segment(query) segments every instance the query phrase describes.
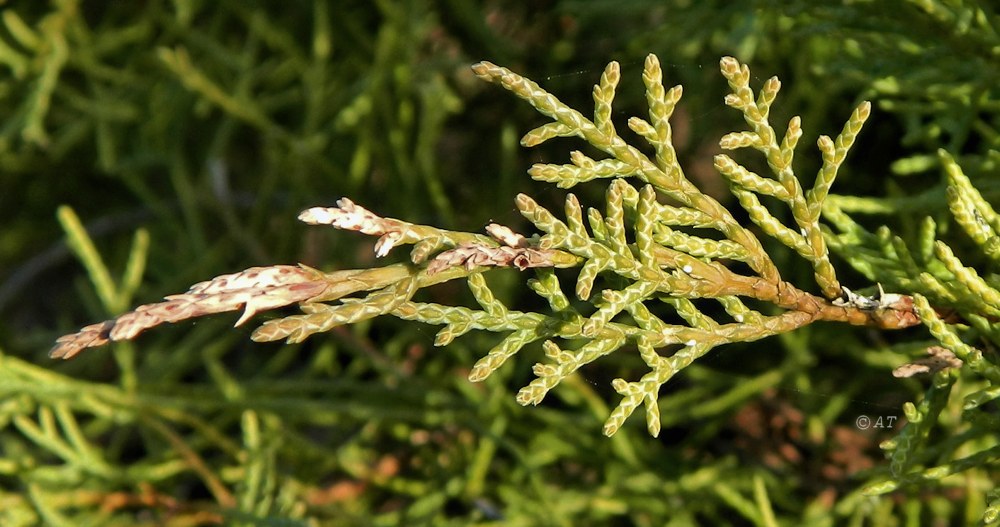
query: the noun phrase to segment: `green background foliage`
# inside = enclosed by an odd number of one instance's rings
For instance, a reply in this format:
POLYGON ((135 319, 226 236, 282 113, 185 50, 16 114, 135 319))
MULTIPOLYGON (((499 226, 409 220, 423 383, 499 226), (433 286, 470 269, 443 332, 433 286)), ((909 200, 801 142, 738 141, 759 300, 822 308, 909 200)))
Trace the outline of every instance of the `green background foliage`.
MULTIPOLYGON (((882 496, 863 495, 864 484, 885 479, 889 463, 877 445, 899 433, 905 402, 927 399, 941 406, 937 425, 919 430, 939 442, 925 459, 960 448, 962 395, 983 387, 958 381, 953 398, 933 396, 940 380, 893 378, 890 373, 935 341, 923 328, 888 334, 823 323, 757 343, 722 347, 681 373, 661 390, 662 432, 651 439, 637 419, 609 439, 601 435, 616 377, 634 378, 645 367, 633 352, 588 367, 560 384, 540 406, 524 409, 514 401, 515 389, 530 382, 534 350, 514 358, 482 384, 468 382, 468 370, 499 338, 475 332, 433 349, 434 328, 388 319, 338 329, 296 345, 254 344, 226 315, 168 328, 58 364, 45 357, 53 338, 206 279, 255 265, 301 262, 328 270, 378 266, 365 236, 306 227, 294 220, 299 210, 346 196, 382 215, 471 232, 493 220, 526 231, 512 201, 518 191, 558 210, 566 194, 524 175, 532 162, 565 162, 568 140, 525 150, 516 141, 542 120, 518 99, 473 77, 468 65, 486 59, 524 74, 583 112, 592 106, 590 91, 609 59, 623 64, 614 120, 642 111, 641 62, 648 52, 660 55, 668 85, 683 84, 685 96, 673 119, 678 156, 693 181, 735 210, 736 204, 711 164, 720 136, 740 127, 741 117, 721 104, 726 84, 718 72, 718 57, 729 53, 752 67, 756 87, 773 74, 783 81, 773 123, 801 114, 807 146, 820 134, 836 134, 860 99, 871 99, 876 107, 833 189, 840 209, 871 230, 885 223, 909 243, 917 243, 925 215, 968 265, 991 266, 951 218, 936 150, 950 151, 988 202, 997 196, 997 14, 974 2, 842 2, 814 8, 811 2, 481 2, 401 0, 285 3, 166 1, 91 3, 57 0, 0 5, 0 347, 0 525, 470 525, 834 525, 907 525, 978 522, 993 496, 991 458, 953 478, 906 486, 882 496), (73 210, 96 247, 86 266, 63 239, 74 221, 73 210), (885 426, 859 429, 861 415, 885 426)), ((544 309, 517 271, 496 271, 487 279, 504 304, 544 309)), ((786 281, 812 284, 811 267, 776 243, 770 252, 786 281)), ((862 259, 834 259, 842 283, 871 286, 862 259)), ((449 285, 427 291, 427 301, 472 305, 465 288, 449 285)), ((803 148, 796 162, 807 175, 820 165, 815 149, 803 148)), ((574 188, 583 202, 601 203, 603 184, 574 188)))

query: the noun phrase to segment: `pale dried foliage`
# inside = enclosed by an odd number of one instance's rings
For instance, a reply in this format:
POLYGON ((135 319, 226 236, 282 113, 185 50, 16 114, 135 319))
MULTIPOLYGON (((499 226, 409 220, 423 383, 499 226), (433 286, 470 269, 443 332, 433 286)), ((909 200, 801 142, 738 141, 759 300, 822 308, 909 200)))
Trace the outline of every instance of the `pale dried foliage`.
POLYGON ((905 364, 894 369, 892 373, 894 377, 901 378, 907 378, 919 375, 930 375, 946 369, 957 368, 962 367, 963 363, 953 352, 940 346, 932 346, 926 349, 928 356, 926 357, 917 359, 910 363, 905 364))
POLYGON ((492 222, 485 228, 489 234, 504 245, 497 248, 479 243, 465 243, 454 249, 445 251, 437 255, 429 264, 427 268, 428 274, 435 274, 452 266, 462 266, 469 270, 478 266, 499 267, 515 267, 520 270, 544 267, 555 267, 567 259, 562 251, 532 247, 530 241, 522 235, 513 231, 509 228, 492 222))
POLYGON ((100 346, 113 341, 131 340, 147 329, 166 323, 171 323, 206 315, 243 309, 243 313, 235 325, 240 325, 259 312, 300 302, 305 302, 320 295, 329 285, 321 272, 306 266, 277 265, 265 267, 253 267, 238 273, 222 275, 211 280, 195 284, 186 293, 167 296, 164 302, 143 305, 112 320, 86 326, 76 333, 60 337, 50 352, 50 357, 68 359, 87 348, 100 346))
POLYGON ((330 225, 339 229, 357 231, 368 235, 381 236, 376 245, 376 256, 381 257, 387 255, 394 245, 398 244, 407 228, 407 223, 378 216, 347 198, 342 198, 337 201, 337 207, 314 207, 306 210, 299 214, 298 219, 310 225, 330 225))
MULTIPOLYGON (((244 309, 235 326, 241 325, 259 312, 299 303, 306 312, 330 306, 318 302, 332 301, 357 292, 388 287, 417 271, 390 266, 381 269, 336 271, 327 273, 300 264, 253 267, 238 273, 224 275, 194 285, 185 294, 165 296, 165 301, 141 306, 112 320, 86 326, 76 333, 60 337, 50 352, 51 357, 70 359, 85 349, 134 338, 147 329, 166 323, 173 323, 201 316, 244 309)), ((314 207, 300 213, 299 220, 314 225, 326 225, 380 237, 375 245, 376 256, 385 256, 394 247, 405 243, 414 244, 430 239, 441 239, 436 248, 452 247, 435 255, 426 265, 426 276, 437 275, 449 268, 458 267, 470 272, 479 267, 515 267, 522 270, 529 268, 564 266, 576 263, 576 259, 558 251, 534 247, 528 239, 504 226, 492 224, 486 228, 492 237, 466 233, 454 233, 377 215, 346 198, 337 201, 338 207, 314 207)), ((266 329, 254 333, 255 340, 274 340, 265 336, 278 325, 265 323, 266 329)), ((289 317, 293 322, 302 317, 289 317)))
POLYGON ((560 252, 552 250, 530 248, 500 247, 491 247, 475 244, 464 244, 454 249, 443 252, 436 256, 427 267, 428 274, 435 274, 452 266, 462 266, 470 270, 478 266, 503 267, 515 267, 522 271, 529 268, 550 267, 555 266, 555 258, 560 252))

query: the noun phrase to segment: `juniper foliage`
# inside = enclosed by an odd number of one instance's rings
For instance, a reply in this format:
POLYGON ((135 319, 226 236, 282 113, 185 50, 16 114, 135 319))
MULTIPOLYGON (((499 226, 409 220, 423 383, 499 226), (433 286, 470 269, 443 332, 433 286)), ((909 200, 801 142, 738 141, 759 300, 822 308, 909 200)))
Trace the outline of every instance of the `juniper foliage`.
MULTIPOLYGON (((886 493, 906 484, 939 478, 992 461, 1000 447, 986 448, 926 469, 914 454, 945 405, 959 368, 964 365, 987 383, 965 397, 970 413, 996 398, 1000 370, 939 317, 929 302, 953 307, 980 339, 995 336, 989 317, 1000 316, 1000 291, 956 258, 947 245, 934 239, 934 221, 926 220, 918 253, 885 229, 869 234, 827 199, 835 177, 872 107, 862 102, 835 138, 820 136, 817 144, 823 160, 812 187, 805 191, 792 166, 802 123, 793 117, 782 135, 767 120, 781 84, 772 77, 756 95, 750 88, 750 68, 727 56, 719 65, 732 90, 724 102, 742 113, 749 129, 724 135, 719 145, 726 150, 749 148, 763 155, 773 175, 763 177, 721 153, 714 162, 755 227, 810 263, 821 297, 784 281, 754 231, 738 222, 731 212, 686 179, 671 142, 670 117, 683 90, 664 88, 658 58, 649 55, 643 73, 650 116, 629 118, 628 127, 652 146, 652 158, 624 140, 614 129, 612 103, 620 79, 618 63, 610 63, 594 90, 594 118, 587 118, 523 76, 487 62, 474 65, 474 72, 521 97, 553 121, 527 132, 520 142, 529 147, 560 136, 577 136, 608 155, 599 161, 574 150, 570 164, 537 164, 528 171, 533 178, 568 188, 597 179, 609 179, 604 213, 591 207, 586 214, 574 194, 567 194, 564 221, 522 193, 516 200, 519 211, 544 234, 528 238, 494 223, 487 228, 491 236, 450 231, 379 216, 345 198, 332 208, 317 207, 302 212, 299 220, 377 236, 376 256, 385 256, 396 246, 413 245, 408 264, 326 273, 301 265, 254 268, 194 285, 189 291, 60 338, 50 354, 69 359, 86 348, 129 339, 158 324, 242 308, 238 326, 259 312, 296 303, 303 313, 267 321, 252 334, 253 340, 300 342, 313 334, 383 315, 443 326, 434 339, 439 347, 474 329, 503 333, 505 338, 472 367, 470 381, 483 381, 529 344, 540 340, 548 361, 534 365, 535 380, 520 390, 516 400, 523 405, 541 403, 547 393, 585 365, 633 344, 650 371, 637 380, 615 379, 612 385, 622 398, 604 423, 604 434, 613 436, 640 405, 645 408, 647 429, 654 437, 660 433, 659 393, 663 384, 716 346, 789 332, 821 319, 897 330, 924 322, 943 347, 934 360, 900 366, 897 377, 934 372, 935 382, 920 406, 908 403, 904 409, 909 423, 899 436, 881 446, 890 456, 890 479, 868 486, 866 493, 886 493), (527 285, 550 304, 550 313, 521 312, 499 302, 484 277, 491 268, 537 269, 527 285), (479 306, 475 308, 414 301, 417 290, 454 279, 465 279, 479 306), (879 286, 875 296, 858 295, 839 283, 827 249, 827 240, 879 286), (590 307, 576 307, 553 270, 557 268, 578 268, 573 296, 590 307), (761 203, 761 197, 783 202, 790 210, 794 225, 784 224, 761 203), (716 301, 726 315, 709 315, 696 301, 716 301), (882 252, 880 264, 857 247, 876 244, 882 252), (882 282, 915 293, 914 297, 884 292, 882 282), (768 314, 747 306, 745 299, 772 304, 768 314), (843 232, 835 236, 819 222, 824 214, 843 232), (749 273, 735 271, 741 263, 749 273)), ((949 205, 956 220, 990 259, 1000 259, 1000 217, 965 178, 957 164, 942 150, 942 163, 949 177, 949 205)), ((993 433, 981 413, 960 440, 947 444, 948 455, 993 433)))
MULTIPOLYGON (((506 516, 594 519, 683 499, 689 506, 662 512, 680 521, 721 523, 720 506, 760 525, 795 508, 794 522, 811 523, 818 515, 878 519, 894 512, 919 519, 921 508, 954 511, 956 505, 924 500, 927 489, 956 488, 967 496, 966 514, 991 523, 998 515, 996 492, 981 496, 995 465, 995 287, 995 213, 964 175, 968 170, 980 188, 996 157, 917 156, 893 165, 898 173, 944 166, 943 183, 912 200, 829 195, 830 185, 871 107, 859 105, 840 134, 820 144, 822 166, 814 180, 794 154, 801 123, 793 119, 782 134, 768 120, 778 85, 769 81, 758 95, 743 86, 742 66, 730 62, 727 78, 749 129, 727 135, 722 146, 756 149, 770 173, 762 176, 737 154, 715 158, 743 210, 724 207, 688 184, 671 145, 670 106, 675 95, 646 72, 650 114, 631 120, 619 136, 611 104, 619 74, 611 67, 596 88, 593 117, 577 113, 531 82, 492 64, 476 67, 554 119, 525 136, 529 145, 566 134, 582 138, 608 158, 572 153, 568 164, 534 166, 531 176, 566 188, 609 179, 605 203, 587 211, 570 197, 562 212, 519 197, 517 205, 540 233, 527 238, 497 225, 485 237, 381 217, 345 199, 334 208, 311 209, 302 219, 379 235, 378 254, 412 243, 410 263, 330 273, 302 266, 270 266, 219 277, 61 341, 56 351, 67 355, 110 340, 126 340, 160 323, 242 308, 241 322, 260 311, 300 303, 303 313, 267 321, 253 338, 298 340, 351 323, 384 314, 442 325, 435 342, 461 348, 460 336, 478 329, 501 334, 503 340, 471 372, 497 386, 539 341, 548 359, 534 368, 538 377, 518 395, 522 403, 585 393, 573 371, 588 362, 638 354, 647 371, 613 382, 621 396, 616 409, 604 409, 598 397, 583 398, 604 418, 614 441, 590 443, 587 452, 619 454, 634 477, 600 491, 615 498, 597 507, 563 494, 543 506, 505 498, 506 516), (677 475, 628 448, 626 415, 644 405, 647 429, 654 433, 698 397, 717 397, 720 380, 699 370, 696 359, 717 345, 776 334, 788 341, 813 321, 828 320, 890 328, 912 325, 918 313, 934 338, 869 351, 873 366, 913 379, 885 379, 921 391, 920 373, 934 374, 924 396, 905 406, 906 428, 883 446, 890 459, 883 468, 861 474, 869 495, 893 492, 911 497, 901 505, 848 493, 833 506, 819 498, 802 512, 781 499, 782 482, 764 472, 745 472, 729 458, 677 475), (522 312, 504 301, 495 278, 497 267, 515 267, 532 276, 528 284, 549 306, 549 311, 522 312), (452 280, 466 283, 476 299, 475 307, 416 301, 418 290, 452 280), (788 253, 810 267, 815 280, 786 281, 772 261, 788 253), (909 209, 921 227, 872 228, 865 214, 904 215, 909 209), (684 370, 698 388, 663 397, 660 379, 684 370), (843 288, 845 270, 827 248, 875 285, 857 293, 843 288), (947 187, 949 214, 924 220, 923 212, 947 187), (948 225, 960 225, 967 235, 953 236, 948 225)), ((347 414, 361 421, 366 439, 381 417, 408 413, 378 405, 394 393, 357 385, 329 390, 295 382, 324 401, 288 397, 293 388, 271 379, 236 379, 216 351, 235 339, 206 324, 184 330, 193 337, 183 346, 164 346, 145 360, 172 379, 181 377, 183 358, 202 356, 213 387, 189 386, 184 396, 138 382, 131 342, 113 347, 122 374, 121 387, 75 379, 2 355, 4 474, 23 482, 23 496, 4 492, 4 520, 29 525, 31 515, 51 524, 120 517, 130 507, 165 511, 178 522, 198 517, 199 505, 177 504, 163 488, 183 475, 194 475, 227 520, 264 523, 331 513, 322 482, 336 457, 352 477, 413 500, 406 513, 386 512, 385 522, 443 508, 442 499, 482 496, 489 462, 503 443, 506 419, 493 420, 474 453, 463 458, 461 433, 452 445, 452 470, 470 472, 462 491, 420 483, 426 475, 386 482, 382 472, 363 467, 369 452, 355 444, 322 450, 289 424, 341 422, 347 414), (288 448, 310 459, 318 479, 303 474, 279 484, 289 464, 288 448), (135 429, 145 444, 171 453, 128 464, 135 429)), ((263 151, 292 150, 306 158, 288 184, 306 188, 315 172, 341 174, 316 152, 337 147, 320 123, 363 128, 348 174, 355 185, 380 155, 421 170, 420 183, 378 205, 379 212, 399 212, 399 197, 417 189, 451 227, 450 200, 425 157, 407 155, 408 138, 433 138, 439 113, 413 126, 413 100, 389 100, 400 120, 383 123, 384 93, 406 93, 410 76, 375 79, 353 100, 347 91, 323 92, 323 63, 329 56, 325 3, 317 2, 314 56, 300 55, 267 18, 230 5, 254 31, 238 61, 207 45, 224 68, 212 69, 197 55, 206 37, 159 49, 158 60, 207 106, 267 137, 263 151), (252 62, 261 46, 291 52, 289 61, 266 63, 252 74, 281 88, 294 71, 307 71, 305 89, 261 99, 248 91, 255 83, 218 73, 252 62), (301 134, 275 118, 275 110, 300 94, 310 102, 301 134)), ((991 127, 988 121, 961 113, 970 106, 989 116, 989 31, 990 15, 970 3, 909 2, 932 16, 914 27, 905 16, 889 24, 906 43, 875 35, 876 42, 911 56, 865 94, 895 113, 937 111, 944 119, 908 119, 908 142, 938 143, 939 123, 947 124, 949 152, 962 151, 962 138, 991 127), (943 55, 980 80, 968 98, 964 76, 930 90, 948 101, 943 107, 919 103, 929 87, 917 63, 943 55), (951 58, 970 50, 987 58, 975 63, 951 58)), ((58 71, 83 71, 89 59, 65 48, 67 38, 86 51, 87 33, 74 13, 75 2, 57 2, 40 39, 9 10, 3 21, 25 48, 4 51, 3 59, 17 76, 37 78, 12 133, 58 154, 78 145, 90 120, 68 118, 67 107, 91 111, 87 97, 54 85, 58 71)), ((103 304, 114 315, 129 305, 147 265, 148 237, 138 230, 122 280, 113 277, 69 208, 59 214, 103 304)), ((114 112, 94 114, 99 166, 128 176, 139 194, 149 197, 132 159, 118 159, 119 146, 137 134, 109 132, 136 115, 129 97, 117 97, 114 112)), ((563 444, 540 427, 523 459, 540 465, 563 444)), ((749 379, 720 398, 744 400, 775 384, 777 371, 749 379)), ((385 64, 413 47, 394 46, 389 31, 372 44, 385 64)), ((447 103, 420 107, 455 112, 455 101, 428 82, 419 96, 447 103)), ((259 369, 275 373, 299 350, 289 345, 259 369)), ((543 408, 533 410, 550 429, 571 428, 580 440, 579 422, 552 420, 543 408)), ((145 81, 98 77, 97 94, 145 81)), ((145 38, 150 27, 113 34, 119 46, 145 38)), ((199 7, 179 1, 179 24, 187 26, 199 7)), ((320 341, 312 369, 330 363, 327 340, 320 341)), ((239 247, 262 254, 252 237, 237 227, 239 247)), ((503 408, 503 400, 469 391, 479 405, 503 408)), ((204 223, 189 201, 182 211, 189 226, 204 223)), ((419 400, 443 401, 442 391, 406 392, 419 400)), ((517 495, 524 485, 496 484, 498 494, 517 495)), ((178 168, 170 175, 183 195, 186 173, 178 168)), ((448 446, 432 440, 427 462, 448 446)), ((203 239, 195 254, 210 253, 203 239)), ((851 49, 833 58, 849 61, 851 49)))
POLYGON ((505 333, 504 339, 473 366, 469 380, 483 381, 529 343, 542 340, 548 362, 534 365, 536 379, 517 394, 520 404, 539 404, 550 390, 585 365, 633 343, 651 372, 636 380, 615 379, 613 385, 622 398, 605 423, 604 434, 613 435, 638 406, 645 406, 648 432, 655 437, 660 432, 659 390, 676 374, 719 344, 759 339, 790 331, 821 319, 897 329, 918 323, 910 297, 882 294, 876 299, 855 296, 838 283, 819 224, 822 208, 838 170, 870 110, 870 103, 860 104, 836 139, 822 135, 817 143, 824 160, 812 188, 805 192, 791 167, 802 126, 796 116, 780 136, 767 120, 781 84, 772 77, 756 96, 751 89, 749 68, 726 56, 720 65, 732 91, 725 103, 742 112, 750 130, 726 135, 719 144, 728 151, 748 147, 763 154, 774 176, 761 177, 722 153, 714 161, 755 226, 809 261, 825 298, 812 295, 783 280, 758 238, 715 199, 702 192, 685 177, 672 145, 670 117, 683 92, 679 86, 666 90, 657 57, 649 55, 643 72, 649 118, 632 117, 628 126, 654 148, 652 159, 619 136, 612 121, 612 103, 620 77, 619 64, 610 63, 594 90, 594 118, 586 118, 526 78, 485 61, 472 67, 476 74, 515 93, 553 121, 526 133, 521 144, 531 147, 558 136, 578 136, 610 156, 597 161, 577 151, 571 154, 572 165, 539 164, 528 171, 533 178, 567 188, 598 178, 609 179, 605 213, 589 208, 585 227, 582 206, 573 194, 567 195, 564 222, 523 193, 516 200, 519 211, 545 234, 530 240, 502 226, 490 225, 493 239, 472 233, 454 232, 381 217, 343 198, 336 208, 312 208, 299 215, 302 221, 379 236, 375 255, 384 256, 398 245, 414 245, 409 264, 325 274, 302 266, 257 268, 194 285, 189 291, 59 339, 51 355, 70 359, 84 348, 133 338, 148 327, 223 311, 245 309, 238 325, 259 311, 298 303, 304 314, 267 321, 253 333, 253 340, 300 342, 311 335, 386 314, 444 327, 434 340, 440 346, 473 329, 505 333), (527 285, 549 303, 552 313, 519 312, 498 301, 483 276, 490 267, 542 268, 527 285), (413 295, 421 288, 455 278, 465 278, 481 309, 413 301, 413 295), (552 268, 579 268, 574 293, 588 308, 573 306, 552 268), (794 226, 783 225, 760 201, 761 196, 781 201, 791 209, 794 226), (693 299, 714 299, 730 320, 720 321, 698 308, 693 299), (775 304, 782 311, 767 315, 745 305, 743 298, 775 304), (601 275, 612 275, 626 282, 617 288, 605 287, 601 275), (669 306, 678 322, 665 321, 661 306, 669 306), (736 263, 747 265, 750 274, 733 271, 736 263), (698 231, 717 231, 718 240, 698 231))

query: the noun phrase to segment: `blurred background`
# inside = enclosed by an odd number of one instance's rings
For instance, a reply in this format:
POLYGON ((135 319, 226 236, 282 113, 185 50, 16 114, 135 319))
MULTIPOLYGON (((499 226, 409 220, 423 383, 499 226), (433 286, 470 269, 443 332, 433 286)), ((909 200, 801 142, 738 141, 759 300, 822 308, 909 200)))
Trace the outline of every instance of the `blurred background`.
MULTIPOLYGON (((661 394, 664 428, 658 440, 648 437, 639 417, 610 440, 600 428, 616 398, 609 380, 641 376, 643 362, 624 349, 555 389, 540 407, 520 408, 513 399, 542 352, 521 353, 482 385, 467 381, 469 367, 498 341, 497 334, 469 334, 444 349, 431 346, 437 328, 387 319, 334 330, 299 345, 250 343, 250 326, 231 330, 236 314, 155 329, 132 343, 92 350, 67 363, 46 358, 54 338, 210 278, 257 265, 300 262, 326 270, 377 266, 370 237, 299 224, 298 211, 346 196, 381 215, 477 233, 491 220, 531 232, 512 204, 519 191, 560 210, 566 191, 530 180, 524 171, 534 162, 564 163, 580 141, 560 139, 528 151, 517 144, 521 134, 546 121, 513 95, 473 77, 469 65, 486 59, 529 77, 586 115, 592 107, 591 88, 611 59, 623 66, 614 119, 621 130, 631 115, 643 115, 642 62, 649 52, 660 56, 667 85, 683 84, 685 96, 673 120, 678 153, 690 179, 727 205, 736 206, 711 164, 721 135, 745 128, 739 113, 721 104, 728 87, 717 69, 720 56, 731 55, 750 66, 756 88, 774 74, 784 83, 771 117, 776 130, 800 114, 805 132, 797 157, 800 179, 810 185, 819 164, 816 136, 836 134, 860 100, 872 100, 876 108, 833 188, 835 194, 879 197, 942 196, 941 176, 929 161, 938 147, 975 159, 969 174, 987 197, 996 195, 988 151, 996 146, 996 34, 982 29, 995 14, 976 4, 946 7, 930 2, 777 2, 420 0, 256 2, 182 0, 130 2, 53 1, 0 3, 0 349, 4 358, 0 397, 0 523, 6 525, 683 525, 872 524, 961 521, 977 504, 964 490, 865 499, 857 490, 887 464, 876 445, 899 429, 900 405, 922 391, 921 384, 890 377, 912 335, 881 335, 862 329, 822 325, 759 343, 721 348, 671 381, 661 394), (149 236, 145 272, 110 303, 68 244, 56 212, 74 210, 114 280, 122 280, 137 239, 149 236), (857 427, 861 415, 898 419, 882 429, 857 427)), ((529 277, 513 271, 491 273, 490 282, 503 302, 523 309, 544 308, 523 283, 529 277)), ((809 264, 775 248, 784 278, 814 292, 809 264)), ((463 285, 446 284, 426 293, 436 303, 469 304, 463 285)), ((605 188, 599 183, 574 189, 585 205, 600 206, 605 188)), ((914 222, 887 215, 857 218, 904 229, 914 222)), ((871 286, 843 264, 841 280, 851 286, 871 286)), ((948 217, 942 197, 918 212, 948 217)), ((739 160, 765 168, 748 153, 739 160)))

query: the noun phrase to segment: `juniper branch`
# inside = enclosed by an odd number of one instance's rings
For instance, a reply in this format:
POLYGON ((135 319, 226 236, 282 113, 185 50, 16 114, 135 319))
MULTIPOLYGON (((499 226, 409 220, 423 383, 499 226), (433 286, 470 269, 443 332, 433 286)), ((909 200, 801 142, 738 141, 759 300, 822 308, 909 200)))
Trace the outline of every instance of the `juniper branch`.
MULTIPOLYGON (((904 295, 861 296, 839 286, 818 221, 831 182, 871 107, 859 106, 837 139, 820 138, 824 162, 814 188, 804 194, 792 168, 793 152, 801 133, 799 118, 793 119, 780 142, 766 118, 780 86, 776 79, 769 80, 756 100, 749 87, 749 68, 725 57, 720 65, 734 92, 725 101, 742 112, 751 130, 725 135, 724 148, 750 147, 762 153, 776 176, 772 179, 755 174, 727 156, 717 156, 716 165, 756 225, 812 264, 823 296, 813 295, 783 280, 759 239, 716 200, 701 191, 685 177, 671 142, 670 116, 681 95, 681 88, 664 89, 659 61, 650 54, 643 73, 650 119, 631 118, 628 125, 655 149, 653 159, 617 135, 611 105, 620 77, 617 63, 610 63, 594 90, 594 118, 588 119, 524 77, 486 62, 472 66, 477 75, 507 88, 554 121, 530 131, 521 141, 528 147, 558 136, 579 136, 610 156, 599 161, 574 151, 570 165, 534 165, 528 174, 563 188, 600 178, 610 178, 603 212, 589 208, 586 223, 580 202, 572 193, 566 197, 563 220, 527 195, 517 195, 516 207, 542 234, 526 237, 492 223, 485 234, 450 231, 378 215, 344 197, 333 207, 313 207, 298 216, 304 222, 377 236, 374 253, 380 258, 399 245, 411 245, 410 262, 377 268, 323 272, 300 264, 254 268, 194 285, 190 290, 58 339, 51 356, 69 358, 86 348, 131 338, 158 324, 242 309, 237 326, 260 311, 297 304, 302 313, 264 322, 252 335, 253 340, 298 342, 315 333, 383 315, 443 326, 434 340, 440 346, 473 329, 504 333, 504 339, 475 364, 470 380, 483 380, 528 344, 541 340, 548 360, 533 367, 537 378, 517 394, 520 404, 538 404, 550 390, 581 367, 634 342, 651 371, 637 381, 614 380, 622 399, 605 424, 604 432, 611 436, 640 404, 646 406, 648 430, 655 436, 659 430, 657 395, 662 384, 716 346, 739 341, 754 341, 824 320, 894 329, 919 323, 912 299, 904 295), (532 313, 509 308, 497 300, 482 274, 503 266, 535 271, 527 285, 549 303, 552 313, 532 313), (465 279, 480 307, 449 306, 412 300, 417 290, 454 279, 465 279), (593 306, 586 314, 573 308, 552 268, 577 268, 575 295, 593 306), (785 226, 760 203, 758 196, 779 199, 790 206, 796 227, 785 226), (721 304, 731 320, 716 320, 701 311, 695 299, 711 299, 721 304), (749 309, 740 298, 770 303, 778 310, 769 316, 749 309), (731 261, 745 262, 752 272, 743 275, 727 265, 731 261), (566 350, 556 340, 583 342, 566 350), (718 232, 723 238, 705 236, 706 229, 718 232), (626 179, 637 179, 638 189, 626 179)), ((968 287, 983 289, 975 274, 966 272, 968 287)))

